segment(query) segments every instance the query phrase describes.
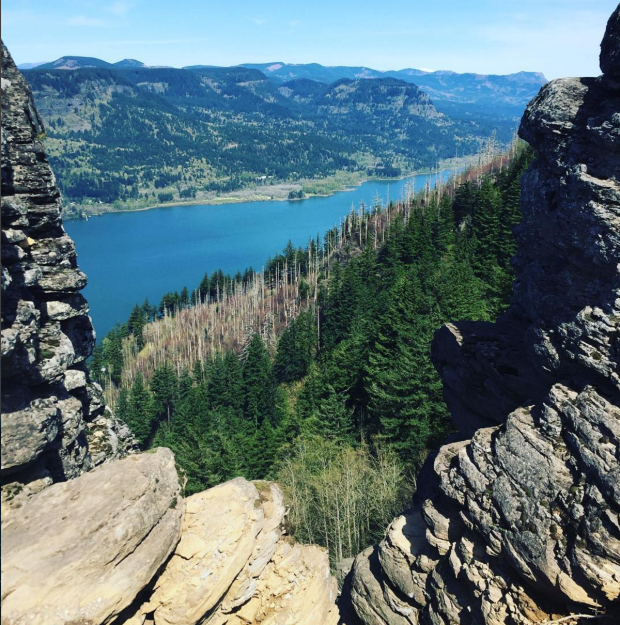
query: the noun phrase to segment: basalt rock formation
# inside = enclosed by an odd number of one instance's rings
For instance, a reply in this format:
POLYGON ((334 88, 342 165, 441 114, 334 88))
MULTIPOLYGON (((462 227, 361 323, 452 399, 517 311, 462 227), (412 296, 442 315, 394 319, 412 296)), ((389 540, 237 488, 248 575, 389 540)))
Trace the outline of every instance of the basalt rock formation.
POLYGON ((62 228, 60 195, 41 142, 44 132, 29 89, 6 48, 2 43, 2 205, 2 435, 1 462, 3 503, 14 500, 16 495, 38 491, 51 483, 75 477, 106 460, 122 456, 132 444, 129 432, 119 424, 104 406, 100 388, 89 380, 85 361, 91 353, 95 338, 87 303, 80 293, 86 283, 86 277, 77 266, 74 244, 62 228))
POLYGON ((557 620, 578 614, 619 620, 620 572, 620 35, 620 6, 610 19, 601 48, 601 78, 560 79, 547 84, 526 109, 519 135, 534 147, 537 157, 522 181, 522 222, 517 232, 519 250, 515 260, 517 276, 511 308, 496 324, 467 322, 447 325, 435 335, 433 359, 443 379, 445 397, 463 439, 444 445, 424 467, 414 507, 392 523, 383 542, 357 556, 343 598, 365 624, 527 624, 557 620))
POLYGON ((339 617, 335 604, 336 580, 330 575, 327 551, 318 547, 297 545, 284 534, 282 494, 276 485, 261 482, 252 484, 240 478, 186 499, 172 452, 162 448, 134 454, 131 434, 104 408, 99 388, 89 380, 85 363, 95 339, 86 301, 79 293, 86 281, 77 266, 74 244, 63 230, 60 214, 60 197, 41 142, 43 129, 26 84, 2 44, 2 611, 2 625, 131 625, 260 624, 336 625, 339 617))

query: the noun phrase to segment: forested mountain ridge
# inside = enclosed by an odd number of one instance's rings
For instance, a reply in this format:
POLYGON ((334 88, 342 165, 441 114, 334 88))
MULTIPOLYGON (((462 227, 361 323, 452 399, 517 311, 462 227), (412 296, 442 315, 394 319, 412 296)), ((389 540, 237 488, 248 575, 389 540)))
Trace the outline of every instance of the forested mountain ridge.
MULTIPOLYGON (((434 71, 408 68, 400 70, 379 71, 371 68, 360 66, 327 66, 316 63, 296 64, 274 62, 270 63, 245 63, 239 66, 257 70, 278 85, 295 80, 306 79, 328 84, 344 79, 355 80, 364 79, 395 78, 419 86, 440 106, 446 103, 472 104, 485 109, 487 113, 498 115, 509 114, 520 116, 525 106, 547 81, 543 74, 538 72, 524 71, 506 75, 491 75, 471 73, 461 73, 445 70, 434 71)), ((73 69, 96 66, 103 67, 139 66, 145 66, 141 62, 129 59, 112 64, 101 60, 84 57, 62 57, 56 61, 35 66, 39 69, 73 69)), ((182 68, 191 70, 216 69, 211 65, 193 65, 182 68)), ((29 64, 24 64, 23 69, 35 69, 29 64)))
POLYGON ((415 84, 423 89, 440 107, 444 103, 474 104, 498 115, 502 113, 520 115, 524 107, 547 81, 541 73, 524 71, 507 75, 486 75, 471 73, 460 73, 449 71, 427 71, 415 69, 380 71, 365 67, 325 66, 318 64, 290 64, 277 62, 256 64, 247 63, 242 66, 260 70, 271 80, 279 84, 298 79, 308 79, 325 83, 331 83, 344 78, 353 80, 362 79, 394 78, 415 84))
POLYGON ((169 68, 79 68, 74 71, 34 69, 25 73, 47 128, 47 143, 50 157, 71 215, 81 205, 147 206, 156 203, 212 198, 239 189, 266 186, 265 195, 278 184, 294 185, 297 192, 315 180, 342 174, 354 181, 370 175, 394 175, 436 165, 442 159, 476 153, 494 131, 499 141, 509 141, 513 128, 512 120, 491 120, 482 116, 456 120, 437 111, 427 95, 414 85, 390 78, 338 82, 298 95, 301 85, 277 86, 257 70, 240 67, 185 70, 169 68))

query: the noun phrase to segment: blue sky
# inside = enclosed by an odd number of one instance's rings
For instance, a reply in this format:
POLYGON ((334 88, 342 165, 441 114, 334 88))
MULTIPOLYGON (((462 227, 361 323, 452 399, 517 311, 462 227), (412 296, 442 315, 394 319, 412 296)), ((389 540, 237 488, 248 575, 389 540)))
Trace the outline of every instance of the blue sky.
POLYGON ((17 62, 50 61, 67 54, 98 57, 112 62, 132 57, 151 65, 182 66, 192 64, 234 65, 239 63, 280 61, 296 63, 318 62, 327 65, 363 65, 382 70, 410 67, 501 74, 525 70, 542 72, 548 77, 597 75, 599 46, 607 19, 618 3, 614 0, 377 0, 314 0, 305 3, 280 0, 122 0, 106 2, 85 0, 1 0, 2 37, 17 62))

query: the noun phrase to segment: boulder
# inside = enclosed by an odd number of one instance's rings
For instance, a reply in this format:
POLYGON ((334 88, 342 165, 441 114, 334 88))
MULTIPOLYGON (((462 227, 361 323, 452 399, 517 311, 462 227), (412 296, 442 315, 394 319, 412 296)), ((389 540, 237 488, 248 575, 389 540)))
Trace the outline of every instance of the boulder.
POLYGON ((93 625, 109 623, 134 601, 137 594, 149 584, 174 549, 180 537, 184 503, 172 453, 166 449, 159 449, 106 464, 67 482, 54 484, 27 500, 2 521, 2 621, 8 625, 53 625, 83 623, 93 625))
POLYGON ((238 478, 192 496, 186 500, 186 514, 181 538, 172 557, 155 583, 149 597, 132 615, 127 625, 141 625, 146 622, 158 625, 194 625, 201 622, 215 625, 251 623, 323 625, 339 621, 335 604, 337 583, 330 573, 327 551, 319 547, 297 545, 284 535, 282 526, 285 512, 281 491, 277 485, 265 482, 249 482, 242 478, 238 478))

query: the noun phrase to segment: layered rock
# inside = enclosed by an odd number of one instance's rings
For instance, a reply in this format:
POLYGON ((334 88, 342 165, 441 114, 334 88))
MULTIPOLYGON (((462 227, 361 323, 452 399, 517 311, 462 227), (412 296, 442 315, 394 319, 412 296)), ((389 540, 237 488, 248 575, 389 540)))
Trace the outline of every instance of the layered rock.
POLYGON ((437 332, 433 347, 434 361, 443 378, 445 397, 461 436, 472 438, 444 445, 423 470, 415 507, 393 522, 381 544, 357 556, 346 594, 356 615, 367 624, 537 623, 582 614, 617 618, 620 593, 620 360, 618 336, 620 323, 620 7, 610 19, 601 49, 602 76, 596 79, 563 79, 550 82, 528 106, 519 134, 533 146, 538 156, 522 181, 522 223, 518 229, 517 276, 512 307, 496 324, 454 323, 437 332))
POLYGON ((64 623, 109 623, 128 607, 166 561, 179 540, 184 508, 181 486, 177 474, 173 455, 168 449, 159 449, 151 453, 130 456, 117 462, 106 464, 75 479, 53 485, 29 499, 16 511, 6 517, 2 524, 2 622, 11 625, 36 623, 40 625, 58 625, 64 623))
POLYGON ((149 597, 135 612, 129 621, 129 625, 141 625, 146 622, 162 625, 192 625, 199 623, 238 625, 252 623, 336 624, 339 619, 335 606, 336 582, 330 575, 327 551, 318 547, 297 545, 284 536, 282 525, 285 513, 281 491, 276 485, 263 482, 254 483, 238 478, 187 498, 182 537, 170 560, 156 581, 149 597))
POLYGON ((51 483, 71 478, 108 459, 121 456, 128 444, 128 434, 104 407, 100 388, 89 380, 85 361, 91 353, 95 337, 86 302, 80 292, 87 280, 77 265, 74 244, 62 228, 60 195, 41 142, 44 130, 27 85, 6 48, 2 45, 2 334, 2 467, 3 501, 12 500, 17 492, 34 492, 51 483), (89 437, 95 453, 89 452, 89 437))
POLYGON ((256 623, 267 625, 336 625, 339 618, 335 604, 337 585, 330 573, 326 549, 293 543, 283 532, 284 508, 281 491, 274 483, 251 483, 239 478, 184 499, 171 451, 160 449, 106 464, 75 479, 54 485, 31 497, 2 522, 2 625, 61 624, 194 625, 198 623, 241 625, 256 623))

